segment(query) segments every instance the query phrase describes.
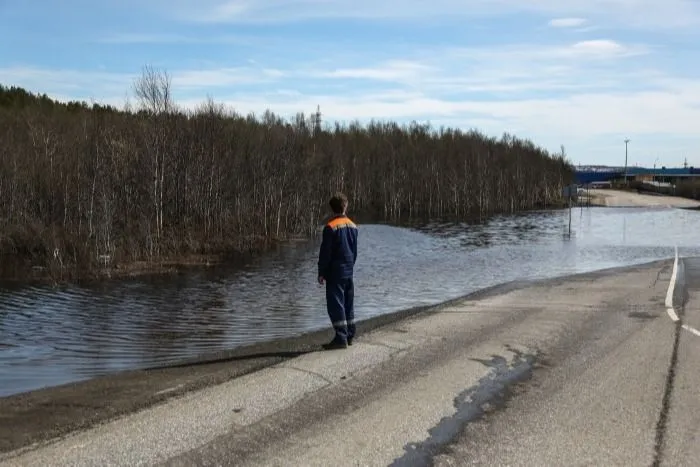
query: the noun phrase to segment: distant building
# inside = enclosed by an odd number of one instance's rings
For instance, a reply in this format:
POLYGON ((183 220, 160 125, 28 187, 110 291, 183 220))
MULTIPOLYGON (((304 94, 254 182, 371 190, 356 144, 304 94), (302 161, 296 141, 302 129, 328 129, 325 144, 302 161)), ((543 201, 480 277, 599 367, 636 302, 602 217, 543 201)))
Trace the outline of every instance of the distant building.
MULTIPOLYGON (((667 183, 675 185, 680 180, 700 177, 700 168, 689 167, 673 168, 660 167, 656 168, 632 167, 628 167, 626 172, 628 181, 658 182, 666 184, 667 183)), ((576 183, 580 185, 589 185, 594 184, 598 185, 617 181, 621 181, 625 179, 625 171, 624 167, 608 167, 578 166, 575 171, 576 183)))

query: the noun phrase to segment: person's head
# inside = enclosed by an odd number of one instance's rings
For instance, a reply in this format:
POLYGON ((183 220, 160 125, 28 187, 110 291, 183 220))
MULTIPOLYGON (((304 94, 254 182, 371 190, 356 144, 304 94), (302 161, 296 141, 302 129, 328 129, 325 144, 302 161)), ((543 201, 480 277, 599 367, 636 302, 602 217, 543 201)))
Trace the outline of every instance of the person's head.
POLYGON ((348 206, 348 199, 343 193, 337 193, 330 199, 329 204, 333 212, 338 215, 345 214, 348 206))

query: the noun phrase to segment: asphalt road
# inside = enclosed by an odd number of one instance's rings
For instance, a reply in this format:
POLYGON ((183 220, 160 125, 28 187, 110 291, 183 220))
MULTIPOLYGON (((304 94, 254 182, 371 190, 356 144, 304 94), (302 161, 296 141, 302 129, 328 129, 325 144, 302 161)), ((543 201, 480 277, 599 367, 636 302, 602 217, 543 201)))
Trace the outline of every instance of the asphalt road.
MULTIPOLYGON (((550 370, 535 378, 526 392, 509 404, 508 409, 466 427, 434 460, 434 466, 483 465, 652 465, 694 466, 700 464, 700 402, 698 398, 700 353, 700 337, 678 326, 670 326, 671 320, 659 312, 659 306, 632 301, 630 305, 639 306, 639 319, 647 322, 635 328, 620 323, 589 338, 577 354, 564 359, 550 370)), ((678 311, 684 323, 700 324, 700 260, 686 258, 683 262, 686 299, 684 312, 678 311)))
MULTIPOLYGON (((665 261, 648 265, 492 290, 451 305, 438 312, 408 318, 364 334, 353 347, 345 351, 309 353, 252 374, 190 394, 25 453, 6 458, 7 465, 353 465, 696 465, 699 452, 696 436, 700 412, 697 395, 700 337, 670 320, 664 303, 671 276, 673 262, 665 261)), ((700 326, 697 296, 700 292, 700 261, 684 259, 686 309, 677 311, 686 327, 700 326)))
POLYGON ((677 359, 673 375, 666 428, 666 449, 667 465, 700 465, 700 331, 700 294, 700 259, 685 259, 684 263, 686 302, 681 318, 684 324, 692 328, 692 332, 684 328, 679 336, 677 359))

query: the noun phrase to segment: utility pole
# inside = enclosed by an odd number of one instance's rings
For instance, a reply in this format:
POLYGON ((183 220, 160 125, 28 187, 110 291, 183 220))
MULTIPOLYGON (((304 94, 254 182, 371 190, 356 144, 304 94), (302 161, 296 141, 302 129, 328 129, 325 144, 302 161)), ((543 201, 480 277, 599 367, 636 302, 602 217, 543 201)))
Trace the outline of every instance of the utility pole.
POLYGON ((657 157, 654 162, 653 166, 652 181, 655 182, 657 181, 657 174, 656 169, 658 161, 659 163, 659 158, 657 157))
POLYGON ((625 145, 625 159, 624 178, 625 186, 627 186, 627 173, 628 153, 628 144, 630 140, 628 139, 624 139, 625 145))

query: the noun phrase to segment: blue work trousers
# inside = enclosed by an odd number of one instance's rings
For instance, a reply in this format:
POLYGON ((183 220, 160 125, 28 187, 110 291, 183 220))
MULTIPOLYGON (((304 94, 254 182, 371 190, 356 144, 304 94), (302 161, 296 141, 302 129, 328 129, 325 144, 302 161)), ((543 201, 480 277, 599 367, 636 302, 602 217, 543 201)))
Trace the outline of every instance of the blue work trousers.
POLYGON ((342 342, 346 342, 354 337, 355 333, 354 300, 354 285, 352 277, 345 279, 332 280, 326 282, 326 291, 327 311, 336 334, 335 339, 342 342))

